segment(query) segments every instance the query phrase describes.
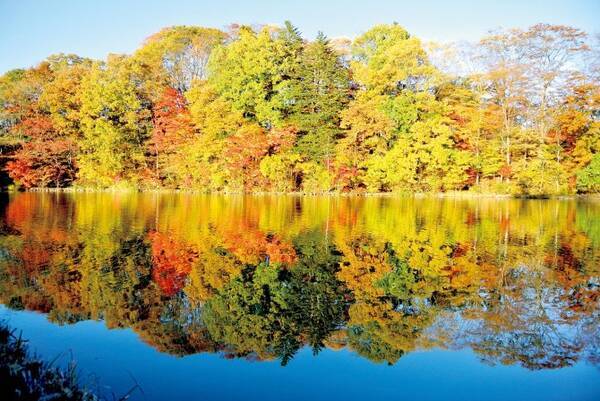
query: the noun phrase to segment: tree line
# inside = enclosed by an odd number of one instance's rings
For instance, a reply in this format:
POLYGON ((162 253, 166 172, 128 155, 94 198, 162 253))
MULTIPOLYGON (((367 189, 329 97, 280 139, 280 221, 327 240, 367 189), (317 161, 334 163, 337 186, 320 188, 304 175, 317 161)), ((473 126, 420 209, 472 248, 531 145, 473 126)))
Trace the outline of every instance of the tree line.
POLYGON ((11 70, 0 77, 0 141, 4 169, 13 184, 21 188, 74 186, 85 188, 185 189, 207 192, 435 192, 460 191, 536 195, 600 192, 600 40, 578 29, 559 25, 538 24, 528 28, 494 31, 477 43, 425 44, 397 24, 376 26, 353 40, 328 38, 321 34, 311 41, 304 39, 289 21, 282 27, 233 25, 224 30, 191 26, 168 27, 151 36, 131 55, 109 55, 104 62, 66 54, 53 55, 33 68, 11 70))

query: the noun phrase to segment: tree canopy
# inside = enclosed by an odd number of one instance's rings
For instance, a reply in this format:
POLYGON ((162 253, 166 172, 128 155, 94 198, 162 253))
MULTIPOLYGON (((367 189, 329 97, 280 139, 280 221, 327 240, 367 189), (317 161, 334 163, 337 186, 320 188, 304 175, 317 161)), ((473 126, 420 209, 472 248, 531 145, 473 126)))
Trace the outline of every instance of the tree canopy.
POLYGON ((318 34, 314 40, 304 39, 298 29, 288 22, 280 26, 231 26, 227 31, 193 26, 168 27, 149 37, 133 55, 110 55, 102 62, 71 55, 54 55, 33 68, 9 71, 0 77, 0 133, 4 172, 19 187, 166 188, 213 192, 424 192, 469 191, 538 196, 542 195, 597 192, 598 156, 600 145, 600 85, 598 81, 598 45, 582 30, 562 25, 538 24, 525 29, 496 30, 476 43, 425 44, 398 24, 378 25, 349 42, 318 34))

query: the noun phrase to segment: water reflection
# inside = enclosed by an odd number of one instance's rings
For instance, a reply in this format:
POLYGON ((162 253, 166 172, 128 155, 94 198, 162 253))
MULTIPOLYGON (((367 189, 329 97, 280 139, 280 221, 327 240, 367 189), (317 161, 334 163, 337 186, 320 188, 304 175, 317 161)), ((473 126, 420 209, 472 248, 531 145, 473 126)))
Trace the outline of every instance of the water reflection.
POLYGON ((0 302, 12 308, 40 311, 60 325, 88 319, 103 320, 108 327, 131 327, 146 342, 160 351, 178 355, 217 351, 227 358, 278 359, 285 365, 301 347, 308 346, 316 353, 323 348, 347 348, 372 361, 392 364, 411 351, 433 347, 473 349, 485 363, 518 364, 530 369, 560 368, 582 360, 598 365, 600 354, 600 204, 595 202, 381 198, 239 197, 168 195, 94 194, 48 194, 22 193, 1 199, 0 256, 0 302))

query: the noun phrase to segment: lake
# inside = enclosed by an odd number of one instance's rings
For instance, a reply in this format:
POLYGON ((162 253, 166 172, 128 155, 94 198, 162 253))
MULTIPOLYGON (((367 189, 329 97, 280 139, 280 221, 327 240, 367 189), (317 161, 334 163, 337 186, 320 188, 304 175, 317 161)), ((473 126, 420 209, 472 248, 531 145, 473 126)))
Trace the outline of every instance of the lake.
POLYGON ((600 400, 600 201, 578 200, 461 199, 382 197, 210 196, 179 194, 72 193, 18 193, 0 195, 0 319, 21 332, 38 355, 63 365, 75 359, 82 382, 107 396, 123 396, 138 383, 131 395, 134 400, 368 400, 381 399, 460 400, 600 400))

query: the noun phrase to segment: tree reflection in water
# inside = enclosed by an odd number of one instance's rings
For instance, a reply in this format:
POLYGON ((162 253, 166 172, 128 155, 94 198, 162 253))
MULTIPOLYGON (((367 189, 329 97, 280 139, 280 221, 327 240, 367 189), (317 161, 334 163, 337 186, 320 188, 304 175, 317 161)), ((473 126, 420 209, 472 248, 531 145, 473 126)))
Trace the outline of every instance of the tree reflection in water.
POLYGON ((38 311, 60 325, 88 319, 103 320, 108 327, 130 327, 141 339, 162 352, 178 355, 216 351, 229 358, 278 359, 285 365, 301 347, 349 349, 375 362, 393 363, 410 351, 435 347, 473 349, 485 363, 519 364, 529 369, 561 368, 582 360, 598 365, 600 333, 600 204, 580 201, 458 200, 395 198, 244 197, 129 194, 49 194, 21 193, 2 198, 0 249, 0 301, 11 308, 38 311))

